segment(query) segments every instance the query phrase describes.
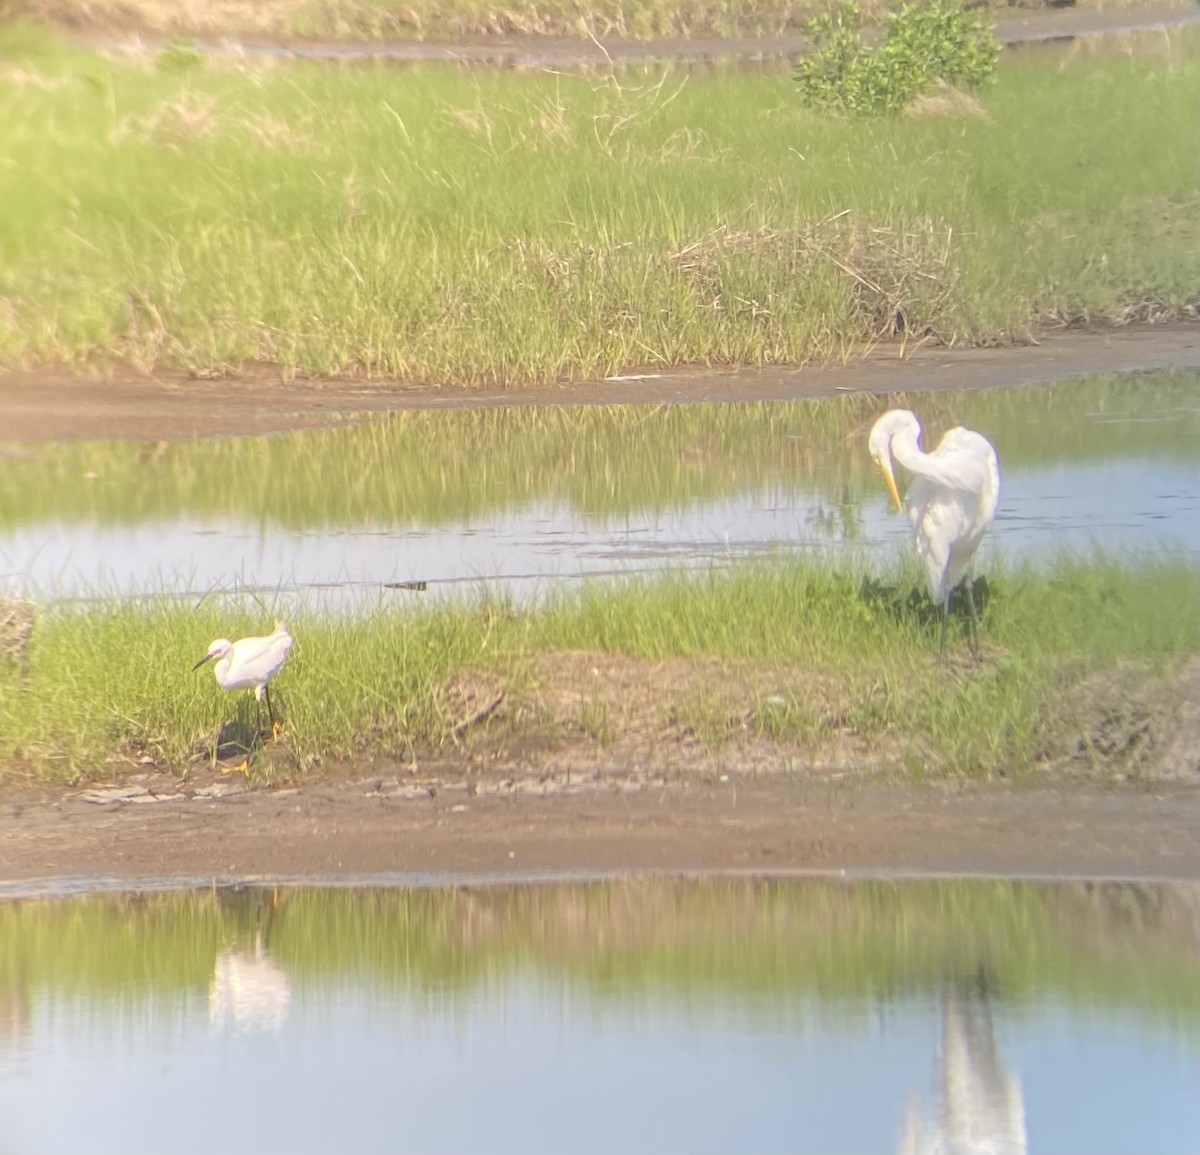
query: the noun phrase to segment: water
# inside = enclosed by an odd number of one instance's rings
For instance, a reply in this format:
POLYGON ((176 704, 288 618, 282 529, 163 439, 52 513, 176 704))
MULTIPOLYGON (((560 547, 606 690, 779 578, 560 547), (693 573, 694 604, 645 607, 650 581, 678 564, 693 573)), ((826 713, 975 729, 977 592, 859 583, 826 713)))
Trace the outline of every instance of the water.
MULTIPOLYGON (((152 592, 197 598, 214 590, 258 590, 280 600, 353 605, 379 597, 389 582, 425 581, 433 592, 503 591, 520 601, 559 583, 604 575, 727 566, 754 556, 800 553, 879 569, 908 552, 908 523, 890 514, 884 487, 865 454, 866 430, 881 405, 869 398, 806 403, 407 414, 365 426, 266 438, 153 445, 101 444, 9 448, 0 498, 0 588, 55 599, 152 592)), ((1001 508, 980 563, 1050 559, 1064 552, 1200 554, 1200 438, 1197 373, 1185 370, 974 394, 915 396, 909 401, 927 423, 929 445, 951 424, 964 423, 987 434, 998 447, 1003 473, 1001 508)))
POLYGON ((317 1151, 583 1151, 1044 1152, 1194 1152, 1200 1144, 1197 919, 1200 900, 1195 885, 642 878, 584 884, 368 890, 235 890, 0 901, 0 1147, 13 1155, 60 1152, 317 1151))
MULTIPOLYGON (((533 36, 488 42, 487 37, 474 42, 461 40, 451 45, 415 42, 273 44, 269 43, 195 40, 189 46, 204 53, 346 63, 379 62, 394 64, 429 62, 556 68, 620 64, 643 65, 658 63, 693 67, 719 61, 786 66, 812 47, 807 36, 792 34, 773 37, 749 37, 738 39, 679 39, 644 42, 609 38, 602 48, 599 42, 533 36)), ((1137 15, 1118 21, 1077 16, 1068 27, 1056 21, 998 21, 997 37, 1006 48, 1054 47, 1061 51, 1063 44, 1119 37, 1123 42, 1139 36, 1158 36, 1200 24, 1200 16, 1189 11, 1157 11, 1148 16, 1137 15)), ((127 46, 116 41, 98 45, 108 51, 119 51, 127 46)), ((145 51, 140 37, 133 46, 135 52, 145 51)))

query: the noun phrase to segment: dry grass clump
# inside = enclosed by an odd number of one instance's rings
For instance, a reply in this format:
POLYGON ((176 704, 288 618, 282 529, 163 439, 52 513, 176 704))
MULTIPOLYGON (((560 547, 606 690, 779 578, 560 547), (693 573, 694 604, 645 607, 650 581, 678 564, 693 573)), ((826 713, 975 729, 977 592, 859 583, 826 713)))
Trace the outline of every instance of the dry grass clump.
POLYGON ((1152 666, 1128 662, 1108 670, 1085 674, 1066 692, 1045 708, 1041 725, 1050 738, 1044 761, 1063 772, 1093 776, 1100 769, 1115 778, 1142 780, 1200 780, 1200 659, 1191 659, 1178 676, 1162 677, 1152 666))
POLYGON ((848 316, 857 332, 866 340, 906 335, 933 336, 937 317, 949 310, 959 290, 955 259, 954 229, 927 216, 901 225, 874 222, 848 210, 799 230, 733 230, 723 227, 678 250, 672 258, 679 271, 714 313, 748 309, 754 319, 766 315, 760 301, 728 298, 723 288, 728 263, 757 255, 790 277, 812 282, 832 279, 843 283, 848 316))
POLYGON ((112 131, 111 139, 114 144, 130 138, 148 142, 161 147, 182 148, 192 143, 211 139, 219 133, 222 124, 216 112, 217 99, 213 96, 185 91, 173 99, 164 101, 147 114, 128 116, 122 119, 112 131))
POLYGON ((934 90, 917 95, 905 107, 903 111, 906 116, 917 118, 967 119, 988 120, 986 110, 975 96, 941 81, 934 90))
POLYGON ((0 597, 0 659, 12 662, 23 670, 27 661, 29 641, 37 621, 37 605, 24 599, 0 597))

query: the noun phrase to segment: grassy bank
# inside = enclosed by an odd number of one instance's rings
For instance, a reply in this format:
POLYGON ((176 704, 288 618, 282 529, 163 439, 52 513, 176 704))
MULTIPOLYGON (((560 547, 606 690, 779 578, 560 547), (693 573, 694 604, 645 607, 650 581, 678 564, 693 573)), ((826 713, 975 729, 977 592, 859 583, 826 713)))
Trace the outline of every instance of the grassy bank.
MULTIPOLYGON (((306 617, 292 622, 297 647, 275 690, 290 729, 286 741, 257 761, 266 777, 294 774, 327 763, 442 759, 457 769, 518 761, 534 768, 545 753, 571 749, 580 756, 620 766, 637 743, 668 746, 684 739, 737 769, 740 744, 759 744, 778 765, 829 762, 915 774, 1027 775, 1047 766, 1138 776, 1173 738, 1181 669, 1200 649, 1195 567, 1183 561, 1153 560, 1135 566, 1099 561, 1063 561, 1049 573, 991 572, 982 622, 987 657, 978 665, 966 661, 961 626, 952 630, 952 661, 937 662, 937 621, 909 575, 883 584, 802 564, 752 566, 735 573, 602 587, 524 612, 494 603, 402 613, 392 610, 348 620, 306 617), (482 717, 479 709, 502 694, 501 707, 482 717)), ((179 771, 206 763, 222 726, 251 734, 253 700, 220 694, 209 673, 189 672, 211 638, 261 632, 262 620, 212 598, 193 610, 155 602, 47 612, 30 640, 25 663, 0 662, 0 758, 11 776, 30 772, 51 780, 119 775, 143 759, 179 771)))
POLYGON ((207 374, 262 360, 292 371, 392 375, 456 383, 545 381, 645 364, 790 362, 847 356, 898 328, 951 341, 1001 341, 1066 318, 1125 320, 1190 311, 1196 304, 1195 94, 1199 70, 1194 37, 1177 36, 1157 59, 1079 59, 1064 67, 1018 57, 1005 60, 977 118, 928 117, 853 124, 802 111, 787 75, 634 73, 558 75, 282 66, 192 67, 172 55, 158 68, 65 50, 33 34, 0 32, 0 202, 0 359, 9 363, 176 365, 207 374))

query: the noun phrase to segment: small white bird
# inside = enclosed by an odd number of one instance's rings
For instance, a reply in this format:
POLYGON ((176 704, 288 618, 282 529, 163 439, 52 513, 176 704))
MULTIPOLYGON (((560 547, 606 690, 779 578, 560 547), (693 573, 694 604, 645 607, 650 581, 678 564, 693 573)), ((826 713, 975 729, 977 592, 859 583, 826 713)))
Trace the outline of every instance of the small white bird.
POLYGON ((234 642, 224 638, 215 640, 209 645, 207 654, 195 664, 193 671, 211 661, 215 661, 214 671, 217 682, 226 692, 254 688, 256 701, 266 700, 273 733, 278 737, 278 727, 274 717, 270 699, 268 685, 283 667, 293 645, 293 640, 285 624, 278 620, 271 635, 244 638, 234 642))
POLYGON ((893 459, 915 476, 906 498, 909 518, 914 530, 916 547, 925 568, 930 597, 942 610, 941 649, 944 653, 950 593, 965 576, 972 630, 971 651, 978 657, 978 618, 973 595, 973 559, 978 547, 996 512, 1000 486, 998 458, 993 447, 984 436, 959 426, 948 431, 932 454, 923 452, 920 443, 922 428, 916 416, 908 410, 890 410, 877 420, 870 433, 868 447, 899 510, 904 508, 893 472, 893 459))

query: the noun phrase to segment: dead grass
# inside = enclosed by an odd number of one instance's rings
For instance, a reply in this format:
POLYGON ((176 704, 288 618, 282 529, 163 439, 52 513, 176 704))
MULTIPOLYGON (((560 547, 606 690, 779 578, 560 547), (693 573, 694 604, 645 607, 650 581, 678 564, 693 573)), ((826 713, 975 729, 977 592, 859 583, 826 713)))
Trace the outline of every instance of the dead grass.
POLYGON ((809 279, 829 274, 848 283, 856 329, 875 340, 903 335, 934 336, 933 318, 949 310, 961 293, 955 262, 953 229, 928 217, 911 223, 902 229, 864 219, 861 215, 848 210, 799 230, 732 230, 722 227, 675 252, 673 262, 712 311, 748 310, 754 315, 768 316, 758 301, 726 298, 722 290, 725 266, 733 259, 760 256, 771 265, 785 267, 791 277, 809 279))
POLYGON ((0 597, 0 659, 14 662, 19 666, 23 666, 27 656, 29 640, 37 620, 37 606, 32 602, 17 598, 8 598, 0 597))
MULTIPOLYGON (((445 691, 459 721, 454 762, 478 780, 519 765, 536 776, 563 772, 671 776, 803 772, 816 775, 905 776, 937 771, 936 758, 920 739, 869 722, 884 693, 882 685, 819 672, 794 664, 692 658, 653 661, 603 653, 562 652, 539 655, 507 685, 493 675, 458 674, 445 691)), ((1200 659, 1192 659, 1177 678, 1160 677, 1148 666, 1131 663, 1103 673, 1064 672, 1065 690, 1037 721, 1037 754, 1027 772, 1093 780, 1200 780, 1200 659)), ((442 756, 429 750, 420 761, 441 764, 442 756)))
POLYGON ((987 120, 988 116, 982 104, 974 96, 940 81, 938 87, 931 92, 920 94, 908 103, 903 110, 905 115, 915 118, 934 118, 987 120))
MULTIPOLYGON (((839 696, 832 679, 783 665, 696 658, 650 661, 603 653, 561 652, 538 655, 506 685, 491 675, 456 674, 443 693, 457 724, 454 762, 475 778, 520 767, 534 775, 609 773, 662 776, 779 771, 877 770, 876 751, 855 737, 836 710, 814 709, 811 722, 783 736, 768 716, 773 701, 792 711, 797 701, 830 703, 839 696)), ((418 759, 425 764, 442 762, 442 755, 430 750, 418 759)))
POLYGON ((1200 780, 1200 659, 1192 659, 1177 678, 1165 678, 1143 663, 1125 663, 1114 669, 1083 676, 1061 697, 1046 705, 1040 725, 1049 738, 1044 756, 1047 766, 1071 776, 1139 781, 1200 780))
POLYGON ((216 111, 216 98, 186 91, 178 97, 161 103, 151 113, 140 116, 127 116, 118 123, 111 134, 112 143, 117 143, 130 138, 148 142, 160 147, 183 148, 192 143, 213 138, 221 131, 221 123, 216 111))

